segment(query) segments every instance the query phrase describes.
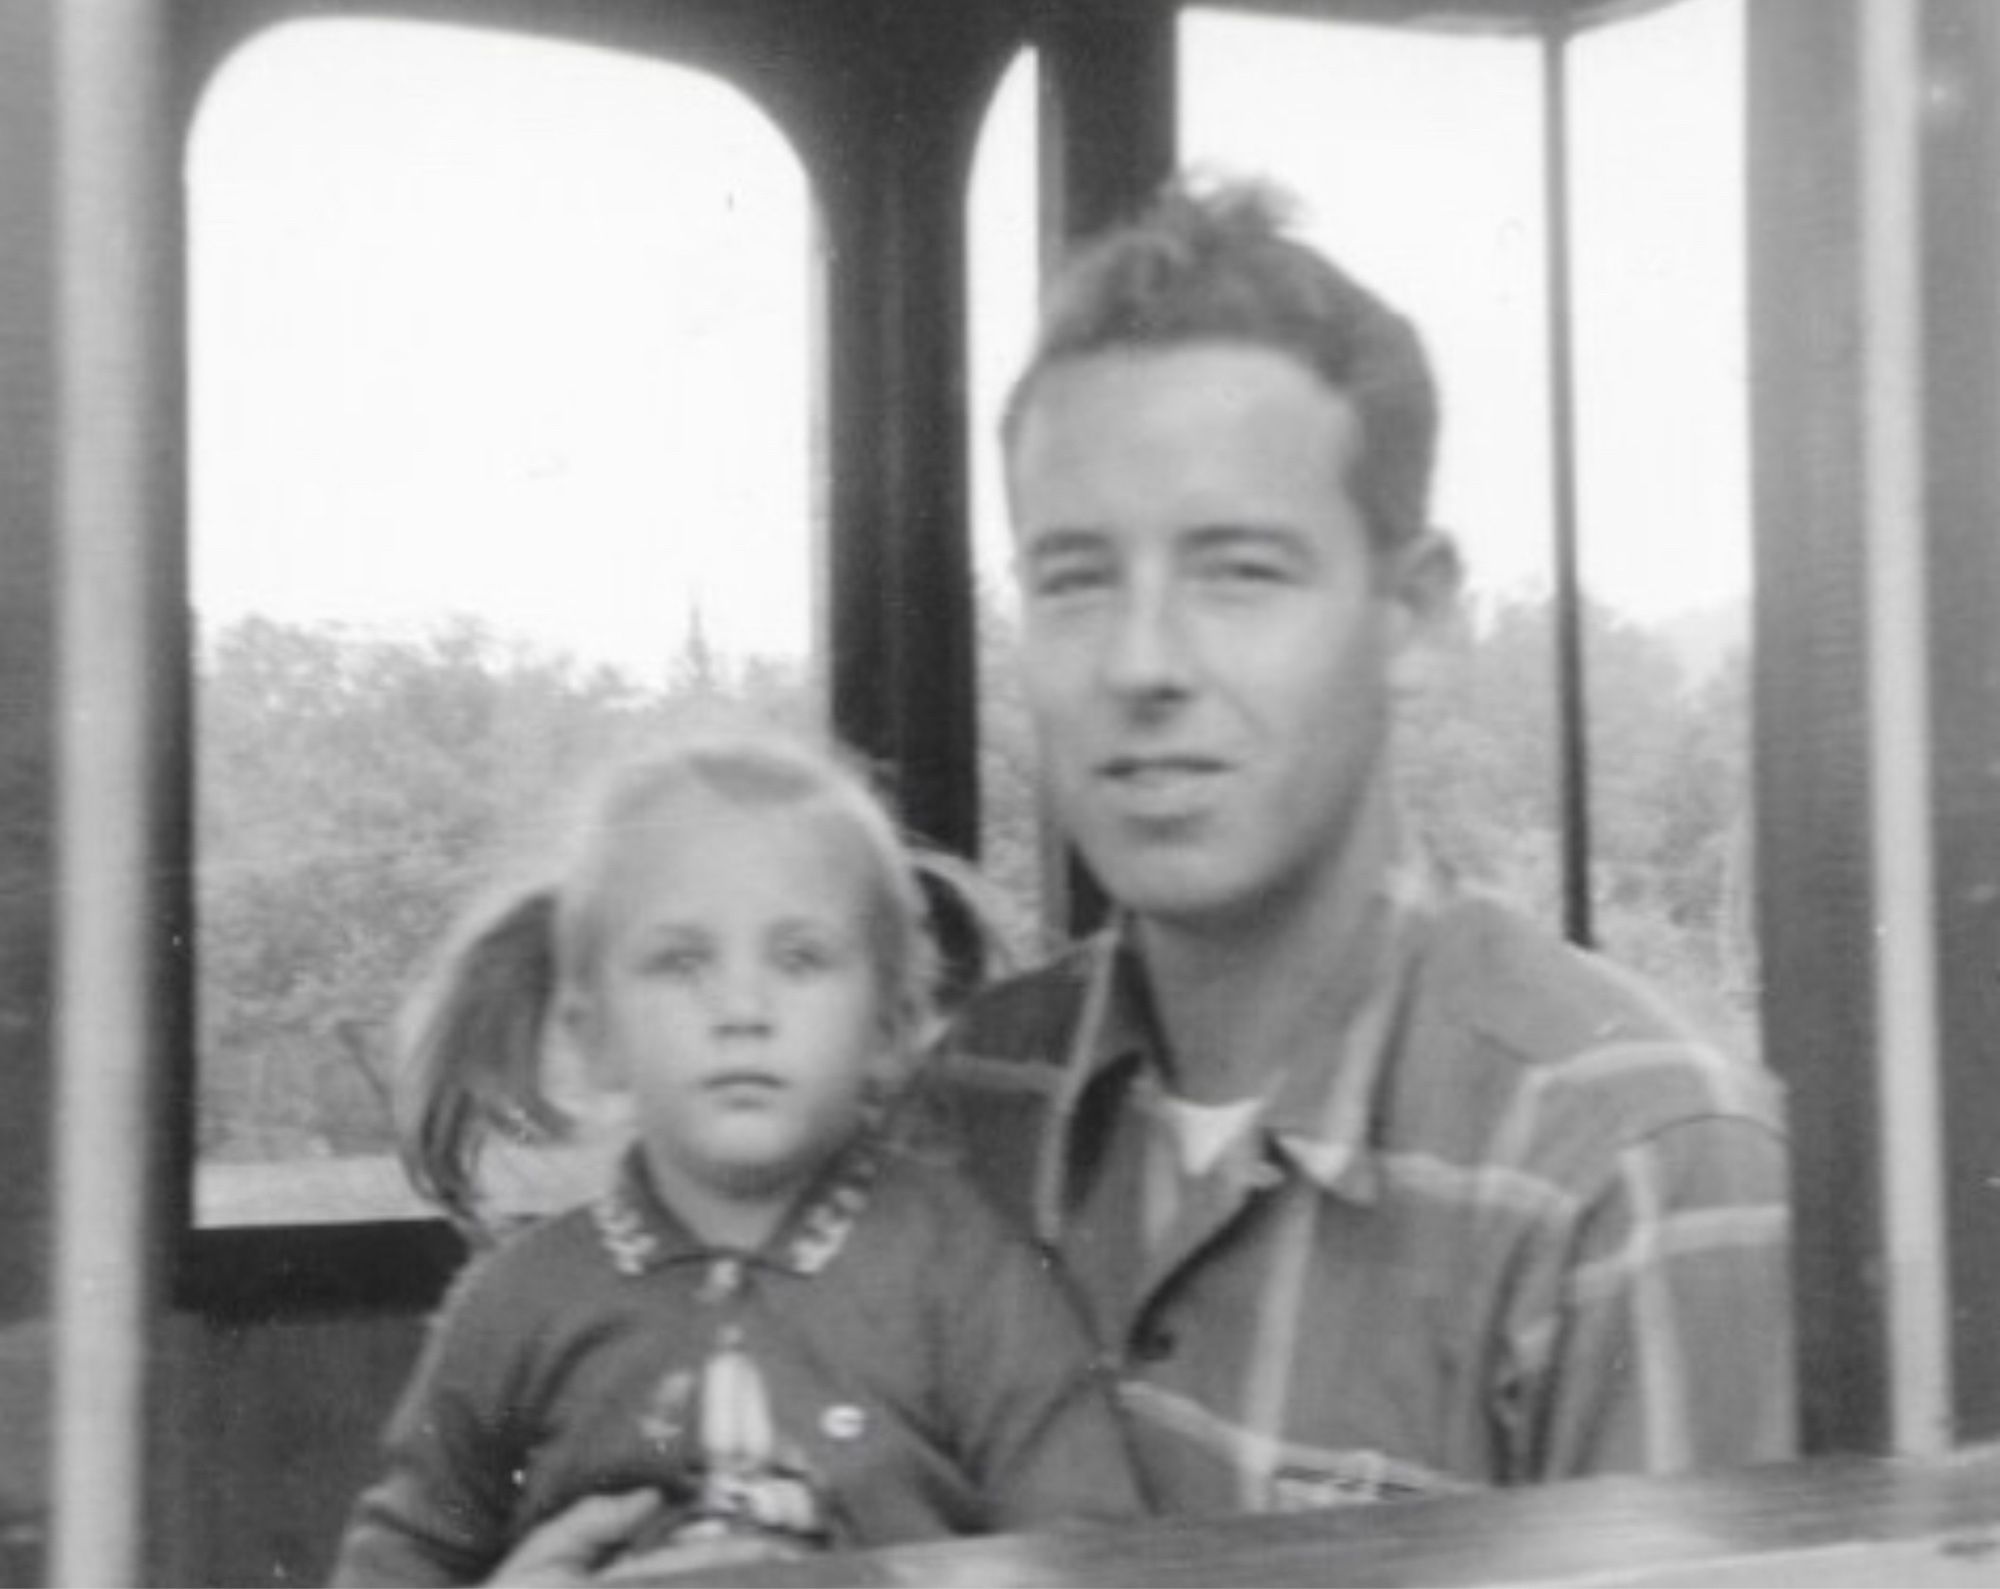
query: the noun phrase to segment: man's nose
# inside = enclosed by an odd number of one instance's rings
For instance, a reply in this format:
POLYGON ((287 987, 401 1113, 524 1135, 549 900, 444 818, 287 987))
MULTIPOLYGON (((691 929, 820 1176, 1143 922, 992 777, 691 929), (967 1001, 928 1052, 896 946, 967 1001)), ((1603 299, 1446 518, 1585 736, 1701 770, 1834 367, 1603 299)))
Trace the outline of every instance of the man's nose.
POLYGON ((1134 580, 1116 613, 1103 657, 1106 680, 1118 693, 1145 701, 1176 698, 1187 693, 1193 681, 1197 660, 1184 611, 1170 582, 1162 577, 1134 580))

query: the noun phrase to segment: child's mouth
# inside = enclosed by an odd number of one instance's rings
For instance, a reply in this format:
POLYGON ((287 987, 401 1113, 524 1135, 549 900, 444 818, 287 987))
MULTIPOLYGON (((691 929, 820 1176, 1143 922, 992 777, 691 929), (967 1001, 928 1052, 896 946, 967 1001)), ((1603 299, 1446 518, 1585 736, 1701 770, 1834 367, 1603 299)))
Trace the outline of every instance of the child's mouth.
POLYGON ((702 1082, 702 1091, 721 1097, 725 1102, 753 1104, 765 1102, 783 1090, 782 1078, 768 1071, 745 1069, 732 1069, 713 1074, 702 1082))

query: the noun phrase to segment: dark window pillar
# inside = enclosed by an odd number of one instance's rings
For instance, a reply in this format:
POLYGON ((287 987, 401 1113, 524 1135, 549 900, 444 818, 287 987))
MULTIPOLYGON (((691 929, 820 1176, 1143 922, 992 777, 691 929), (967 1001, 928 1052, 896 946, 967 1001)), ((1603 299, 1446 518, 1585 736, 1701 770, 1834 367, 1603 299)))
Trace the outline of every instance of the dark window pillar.
POLYGON ((1890 1439, 1889 1362, 1882 1182, 1874 1096, 1878 1019, 1866 588, 1863 349, 1860 340, 1864 235, 1860 172, 1860 0, 1763 0, 1745 8, 1756 592, 1754 682, 1756 825, 1766 1058, 1789 1083, 1795 1165, 1802 1436, 1808 1451, 1884 1451, 1890 1439))
POLYGON ((1901 8, 1847 0, 1764 0, 1744 7, 1749 33, 1754 410, 1758 536, 1757 784, 1767 1054, 1790 1083, 1796 1168, 1803 1433, 1809 1450, 1919 1451, 2000 1434, 2000 1052, 2000 347, 2000 119, 2000 16, 1982 0, 1913 0, 1901 8))
POLYGON ((1939 1064, 1954 1434, 1962 1442, 2000 1437, 2000 1139, 2000 107, 2000 13, 1986 0, 1931 0, 1923 9, 1923 369, 1931 720, 1939 993, 1939 1064))

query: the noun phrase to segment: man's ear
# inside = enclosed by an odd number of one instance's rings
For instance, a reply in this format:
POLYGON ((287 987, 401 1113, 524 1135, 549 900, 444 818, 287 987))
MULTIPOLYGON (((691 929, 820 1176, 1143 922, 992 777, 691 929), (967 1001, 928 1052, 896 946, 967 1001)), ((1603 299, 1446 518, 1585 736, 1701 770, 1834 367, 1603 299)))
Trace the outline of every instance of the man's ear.
POLYGON ((1455 540, 1435 527, 1403 543, 1389 554, 1391 562, 1385 573, 1388 595, 1394 610, 1393 651, 1390 664, 1390 684, 1399 699, 1419 693, 1429 684, 1436 662, 1456 619, 1464 569, 1455 540))

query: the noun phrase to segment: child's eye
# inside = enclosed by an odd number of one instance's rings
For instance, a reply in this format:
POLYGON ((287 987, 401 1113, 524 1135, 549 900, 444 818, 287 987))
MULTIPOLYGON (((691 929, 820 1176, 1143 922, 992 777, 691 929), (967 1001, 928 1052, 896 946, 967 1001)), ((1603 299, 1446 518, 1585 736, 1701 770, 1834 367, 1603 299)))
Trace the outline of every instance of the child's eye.
POLYGON ((695 946, 675 946, 659 949, 646 959, 645 968, 649 973, 676 980, 687 980, 698 976, 706 966, 707 956, 704 950, 695 946))
POLYGON ((817 974, 829 968, 834 962, 833 952, 826 946, 808 942, 797 942, 780 945, 774 957, 778 970, 789 976, 808 976, 817 974))

